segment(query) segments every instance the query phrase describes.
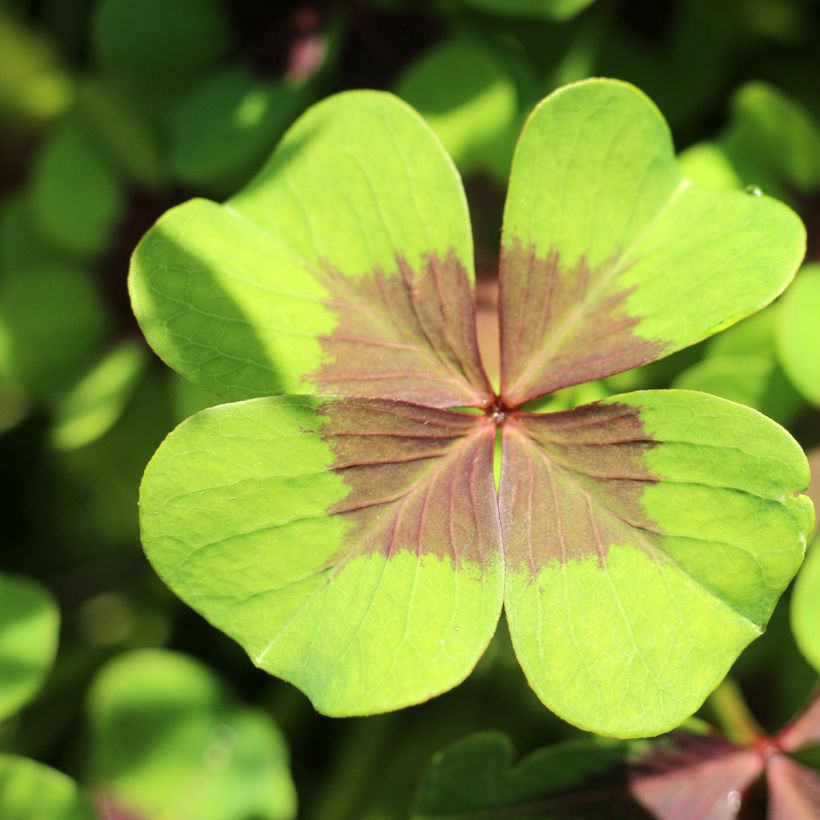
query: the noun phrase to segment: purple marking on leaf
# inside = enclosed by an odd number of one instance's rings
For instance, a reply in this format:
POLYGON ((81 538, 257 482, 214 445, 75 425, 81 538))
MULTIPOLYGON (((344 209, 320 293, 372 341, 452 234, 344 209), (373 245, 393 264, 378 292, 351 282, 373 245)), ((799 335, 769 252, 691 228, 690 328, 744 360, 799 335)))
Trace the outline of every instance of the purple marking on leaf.
POLYGON ((397 274, 390 276, 377 268, 371 275, 356 278, 345 276, 327 264, 323 283, 331 295, 326 304, 339 318, 333 332, 320 338, 327 361, 316 377, 317 386, 323 394, 389 399, 412 402, 432 407, 485 406, 492 400, 492 391, 481 364, 476 335, 474 293, 467 272, 453 251, 446 256, 428 255, 422 272, 414 271, 403 257, 397 256, 397 274))
POLYGON ((344 500, 327 510, 329 516, 342 516, 350 523, 341 551, 331 559, 334 565, 361 555, 377 553, 389 558, 401 551, 450 559, 456 568, 465 562, 485 566, 501 551, 497 503, 493 478, 493 451, 495 428, 488 417, 383 400, 347 399, 327 403, 320 412, 328 420, 321 433, 336 454, 333 469, 350 488, 344 500))
POLYGON ((600 567, 605 568, 609 548, 616 544, 628 544, 654 552, 662 536, 656 523, 647 517, 641 501, 646 484, 658 481, 645 466, 645 452, 658 445, 644 430, 637 408, 615 403, 596 403, 558 413, 546 414, 513 413, 504 428, 500 505, 506 560, 513 571, 525 566, 533 574, 552 562, 566 563, 596 556, 600 567))
POLYGON ((557 250, 539 257, 533 244, 526 246, 517 240, 502 247, 500 269, 500 311, 502 394, 507 404, 514 406, 566 387, 602 378, 655 360, 664 355, 666 345, 660 342, 642 339, 633 332, 641 318, 627 315, 625 302, 633 289, 621 288, 618 279, 623 270, 614 259, 590 269, 585 256, 571 267, 563 266, 557 250))

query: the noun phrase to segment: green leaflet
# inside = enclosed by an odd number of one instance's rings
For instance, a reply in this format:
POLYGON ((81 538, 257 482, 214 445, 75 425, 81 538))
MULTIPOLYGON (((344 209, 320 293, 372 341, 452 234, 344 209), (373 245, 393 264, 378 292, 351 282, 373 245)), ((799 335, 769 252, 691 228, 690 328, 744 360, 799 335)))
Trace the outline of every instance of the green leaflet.
POLYGON ((260 82, 247 68, 236 68, 219 73, 196 88, 184 101, 174 115, 171 167, 176 177, 187 185, 197 185, 209 190, 230 192, 266 159, 272 146, 304 103, 304 90, 282 83, 260 82))
POLYGON ((472 247, 462 189, 452 164, 420 116, 388 94, 353 91, 326 99, 298 120, 255 181, 223 205, 197 199, 169 211, 143 239, 133 257, 129 283, 134 309, 150 343, 169 364, 207 389, 242 402, 201 411, 170 434, 147 468, 141 491, 141 539, 156 570, 177 594, 242 645, 257 665, 298 685, 321 711, 336 715, 372 713, 416 703, 454 686, 470 672, 490 639, 504 598, 516 652, 534 689, 549 707, 577 725, 615 736, 651 735, 679 724, 697 708, 744 647, 763 630, 774 605, 799 565, 812 521, 812 505, 799 495, 809 481, 804 455, 786 432, 754 411, 714 397, 683 391, 633 393, 551 415, 525 413, 522 402, 656 359, 730 325, 768 303, 790 282, 803 254, 804 230, 792 211, 767 198, 702 190, 680 179, 665 122, 641 93, 620 82, 594 80, 561 89, 540 105, 525 128, 514 162, 502 241, 501 396, 494 395, 478 356, 473 309, 472 247), (502 432, 500 496, 494 490, 494 440, 502 432))
POLYGON ((23 275, 11 276, 0 288, 0 373, 41 396, 54 396, 72 384, 80 372, 86 367, 95 347, 104 338, 110 321, 99 295, 86 271, 63 263, 51 263, 48 267, 26 270, 23 275))
POLYGON ((668 390, 626 394, 562 413, 527 416, 505 430, 505 462, 500 491, 502 526, 508 570, 505 604, 513 644, 532 687, 550 708, 571 722, 607 735, 634 736, 656 734, 680 724, 721 680, 740 651, 761 632, 779 596, 799 566, 813 519, 812 503, 797 494, 809 483, 805 455, 784 430, 754 411, 705 394, 668 390), (760 522, 751 532, 748 520, 760 522))
POLYGON ((0 753, 0 815, 6 820, 31 820, 34 806, 39 816, 51 820, 97 820, 98 816, 90 802, 74 781, 59 771, 29 759, 0 753))
POLYGON ((164 650, 139 650, 117 656, 102 669, 92 685, 88 706, 91 733, 88 778, 95 791, 109 802, 147 817, 172 817, 181 820, 240 820, 251 817, 267 820, 289 820, 296 815, 296 796, 288 768, 288 754, 284 739, 268 717, 259 710, 238 707, 217 677, 205 666, 184 655, 164 650))
POLYGON ((51 596, 38 584, 28 579, 1 574, 0 579, 0 720, 10 716, 32 698, 41 687, 52 666, 56 654, 59 625, 59 612, 51 596))
POLYGON ((395 98, 374 92, 350 92, 327 99, 309 110, 289 131, 266 167, 247 188, 222 206, 199 199, 168 212, 142 240, 133 257, 129 283, 134 310, 149 342, 175 369, 214 392, 232 399, 290 392, 384 396, 451 406, 484 404, 486 388, 468 307, 472 277, 472 245, 465 199, 452 163, 419 116, 395 98), (358 350, 371 356, 366 368, 358 350))
POLYGON ((322 712, 338 715, 359 714, 399 708, 447 690, 465 678, 486 647, 496 627, 501 605, 502 577, 492 474, 492 429, 482 435, 484 417, 381 403, 278 397, 211 408, 186 421, 167 439, 147 468, 141 491, 141 529, 147 554, 166 583, 218 627, 240 642, 259 666, 298 685, 322 712))
POLYGON ((805 231, 796 215, 776 201, 743 193, 711 192, 690 184, 678 172, 667 125, 650 101, 632 86, 607 80, 592 80, 562 88, 540 103, 525 126, 515 154, 504 218, 501 271, 503 397, 511 406, 566 386, 607 376, 653 360, 698 341, 763 307, 788 285, 805 251, 805 231), (538 298, 528 313, 520 308, 538 298))
POLYGON ((804 267, 795 283, 783 300, 777 330, 777 343, 780 360, 787 375, 805 398, 815 405, 820 406, 820 356, 816 355, 820 346, 820 265, 815 264, 804 267))
POLYGON ((144 348, 126 340, 93 365, 58 401, 51 436, 52 443, 58 450, 67 450, 80 447, 97 439, 108 431, 121 416, 128 402, 132 397, 147 365, 144 348))

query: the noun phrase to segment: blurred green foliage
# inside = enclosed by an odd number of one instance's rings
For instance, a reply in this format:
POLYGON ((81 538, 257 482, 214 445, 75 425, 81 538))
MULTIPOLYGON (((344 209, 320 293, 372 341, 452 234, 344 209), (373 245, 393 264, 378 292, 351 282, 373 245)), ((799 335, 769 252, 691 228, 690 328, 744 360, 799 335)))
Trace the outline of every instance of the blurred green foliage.
MULTIPOLYGON (((178 817, 182 790, 202 782, 197 818, 293 817, 298 791, 301 816, 323 820, 385 820, 409 815, 417 783, 434 752, 476 731, 500 730, 523 752, 562 742, 597 745, 543 710, 522 678, 503 629, 468 682, 457 691, 403 713, 335 722, 315 714, 299 693, 253 668, 237 647, 176 601, 149 569, 138 542, 137 503, 140 474, 160 441, 182 419, 219 399, 179 379, 149 353, 131 316, 125 282, 130 252, 144 231, 169 207, 194 195, 222 198, 252 177, 289 125, 308 104, 333 91, 364 86, 394 90, 425 114, 465 175, 480 276, 491 306, 506 176, 520 125, 535 102, 559 84, 598 74, 623 78, 642 87, 668 116, 685 175, 717 188, 761 189, 795 206, 809 229, 808 263, 820 263, 820 16, 811 0, 684 1, 570 0, 311 0, 235 3, 217 0, 0 0, 0 459, 3 481, 0 523, 0 816, 13 820, 106 817, 178 817), (63 625, 55 660, 57 613, 63 625)), ((629 388, 678 386, 712 392, 753 406, 787 426, 808 451, 820 446, 820 302, 816 267, 806 266, 791 289, 767 311, 680 355, 555 397, 546 406, 567 407, 629 388)), ((772 731, 800 708, 817 675, 818 544, 795 588, 779 605, 767 634, 746 651, 732 672, 761 723, 772 731)), ((543 777, 566 783, 579 769, 570 753, 545 758, 543 777)), ((500 770, 510 764, 506 742, 493 740, 500 770)), ((467 780, 456 772, 446 797, 452 801, 467 780)))

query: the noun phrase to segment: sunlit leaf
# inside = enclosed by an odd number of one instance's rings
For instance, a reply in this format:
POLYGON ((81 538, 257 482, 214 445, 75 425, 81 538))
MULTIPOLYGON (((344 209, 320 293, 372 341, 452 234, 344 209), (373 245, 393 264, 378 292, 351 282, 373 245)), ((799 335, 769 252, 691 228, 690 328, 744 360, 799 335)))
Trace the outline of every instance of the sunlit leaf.
MULTIPOLYGON (((34 696, 41 687, 53 664, 56 655, 59 623, 59 612, 51 596, 37 583, 29 579, 0 574, 0 721, 14 713, 34 696)), ((2 804, 2 787, 0 787, 0 807, 2 804)), ((0 810, 0 815, 7 816, 0 810)))
POLYGON ((390 95, 355 91, 327 99, 299 118, 259 176, 224 205, 196 199, 168 212, 137 246, 130 274, 132 304, 150 343, 178 372, 239 403, 215 407, 188 419, 166 440, 145 472, 140 508, 143 546, 161 577, 178 595, 243 646, 257 665, 300 686, 322 712, 338 715, 373 713, 419 702, 454 686, 471 671, 496 627, 503 585, 513 645, 534 690, 559 716, 603 734, 650 735, 678 725, 697 708, 747 644, 761 633, 780 594, 797 570, 812 522, 805 455, 784 430, 751 409, 691 391, 625 394, 560 413, 530 414, 520 405, 545 393, 607 376, 690 345, 766 305, 789 283, 803 255, 805 231, 789 209, 763 197, 703 191, 680 178, 665 123, 644 96, 624 83, 595 80, 562 89, 542 103, 527 124, 514 161, 502 248, 501 396, 495 396, 481 366, 475 331, 471 243, 462 189, 451 164, 422 118, 390 95), (501 533, 495 485, 499 432, 502 436, 501 533))
POLYGON ((98 797, 138 816, 177 818, 181 820, 244 820, 251 817, 267 820, 289 820, 295 816, 296 797, 289 771, 288 752, 283 738, 273 723, 262 711, 239 706, 211 670, 192 658, 165 650, 138 650, 119 656, 104 667, 92 685, 88 706, 90 725, 88 779, 98 797))
POLYGON ((33 815, 52 820, 99 820, 88 799, 73 780, 64 774, 50 767, 26 758, 4 754, 0 754, 0 815, 5 820, 32 820, 33 815))
POLYGON ((704 391, 754 408, 782 424, 789 424, 802 404, 801 399, 787 379, 773 356, 759 355, 747 355, 727 356, 710 355, 706 359, 683 372, 674 382, 673 386, 677 388, 704 391))

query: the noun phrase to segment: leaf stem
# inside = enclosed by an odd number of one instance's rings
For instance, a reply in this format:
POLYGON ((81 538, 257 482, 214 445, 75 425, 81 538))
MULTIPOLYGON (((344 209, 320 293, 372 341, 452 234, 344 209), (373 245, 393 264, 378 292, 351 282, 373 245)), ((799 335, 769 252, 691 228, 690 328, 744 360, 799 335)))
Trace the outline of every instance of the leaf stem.
POLYGON ((708 704, 721 729, 729 740, 745 745, 754 745, 766 737, 765 733, 753 716, 748 707, 739 687, 735 681, 727 677, 713 693, 709 698, 708 704))

